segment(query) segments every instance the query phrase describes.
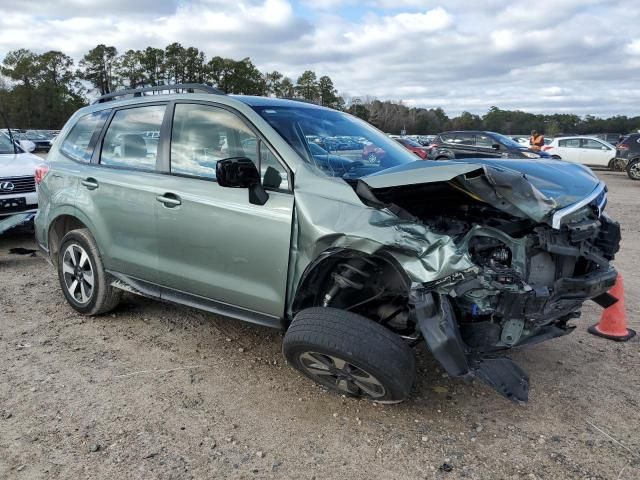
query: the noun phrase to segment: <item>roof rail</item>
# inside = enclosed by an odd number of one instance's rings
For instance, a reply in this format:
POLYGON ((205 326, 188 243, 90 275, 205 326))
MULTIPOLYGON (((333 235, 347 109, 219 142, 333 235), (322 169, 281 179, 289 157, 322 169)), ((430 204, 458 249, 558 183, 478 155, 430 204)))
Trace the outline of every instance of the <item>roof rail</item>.
POLYGON ((191 83, 181 84, 165 85, 123 90, 103 95, 92 102, 92 104, 103 103, 114 100, 119 97, 122 97, 130 95, 134 97, 139 97, 148 92, 175 91, 180 90, 187 91, 184 93, 195 93, 195 91, 201 91, 205 93, 221 95, 226 95, 223 91, 205 84, 191 83))

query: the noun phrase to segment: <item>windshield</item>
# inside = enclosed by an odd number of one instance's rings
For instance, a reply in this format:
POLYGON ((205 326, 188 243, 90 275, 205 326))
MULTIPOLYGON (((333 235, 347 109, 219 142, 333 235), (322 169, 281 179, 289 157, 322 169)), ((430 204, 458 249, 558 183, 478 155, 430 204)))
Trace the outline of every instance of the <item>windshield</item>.
POLYGON ((491 132, 491 135, 501 143, 506 146, 510 148, 522 148, 523 146, 522 144, 517 142, 510 138, 505 136, 498 133, 491 132))
POLYGON ((317 167, 327 175, 349 179, 356 179, 389 168, 415 161, 415 155, 405 149, 395 141, 365 122, 349 115, 333 110, 314 108, 302 106, 257 106, 253 107, 287 142, 302 158, 317 167))
MULTIPOLYGON (((1 133, 0 134, 0 154, 14 154, 15 152, 14 147, 11 142, 10 138, 3 132, 1 133)), ((20 152, 20 150, 17 151, 20 152)))

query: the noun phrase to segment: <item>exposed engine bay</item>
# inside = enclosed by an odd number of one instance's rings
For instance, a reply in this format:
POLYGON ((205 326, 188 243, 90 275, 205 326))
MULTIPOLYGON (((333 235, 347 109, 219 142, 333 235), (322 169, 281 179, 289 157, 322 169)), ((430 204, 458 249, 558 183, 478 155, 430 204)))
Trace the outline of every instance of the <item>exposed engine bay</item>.
POLYGON ((432 231, 452 238, 458 249, 470 257, 474 267, 421 285, 407 280, 393 261, 382 253, 367 257, 356 255, 346 250, 333 255, 329 261, 334 263, 312 273, 318 278, 307 279, 310 285, 329 285, 328 289, 310 289, 306 297, 300 297, 298 308, 312 303, 351 310, 381 323, 410 341, 425 340, 431 351, 450 375, 483 380, 512 400, 525 401, 528 397, 528 376, 512 360, 495 354, 503 349, 535 343, 567 334, 575 328, 568 324, 569 320, 579 317, 582 304, 590 298, 605 306, 614 300, 606 292, 614 285, 617 273, 609 263, 619 248, 620 226, 601 211, 602 203, 591 203, 563 218, 561 228, 529 218, 506 203, 498 208, 479 197, 468 185, 455 180, 375 189, 359 183, 356 191, 367 205, 392 212, 400 218, 426 226, 432 231))

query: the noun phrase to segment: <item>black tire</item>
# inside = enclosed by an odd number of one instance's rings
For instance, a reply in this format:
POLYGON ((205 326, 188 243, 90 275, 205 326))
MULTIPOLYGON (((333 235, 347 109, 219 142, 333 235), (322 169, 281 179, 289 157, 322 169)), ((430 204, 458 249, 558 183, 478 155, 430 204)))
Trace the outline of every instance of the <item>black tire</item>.
POLYGON ((298 312, 285 335, 283 345, 283 353, 289 364, 314 381, 341 394, 384 403, 396 403, 405 400, 409 395, 416 378, 415 358, 412 351, 405 341, 393 332, 366 318, 347 311, 331 308, 314 307, 298 312))
POLYGON ((122 291, 111 286, 106 276, 100 254, 94 239, 88 229, 71 230, 63 237, 57 260, 58 275, 61 288, 68 303, 77 311, 86 315, 98 315, 106 313, 114 309, 118 304, 122 295, 122 291), (87 254, 85 259, 82 253, 87 254), (92 286, 89 279, 94 282, 92 286), (68 270, 73 269, 73 273, 68 270))
POLYGON ((449 157, 445 156, 439 156, 435 159, 438 160, 449 160, 449 157))
POLYGON ((640 158, 635 158, 628 163, 626 170, 628 176, 633 180, 640 180, 640 158))
POLYGON ((560 160, 561 158, 560 156, 556 155, 552 155, 551 158, 553 159, 560 160))

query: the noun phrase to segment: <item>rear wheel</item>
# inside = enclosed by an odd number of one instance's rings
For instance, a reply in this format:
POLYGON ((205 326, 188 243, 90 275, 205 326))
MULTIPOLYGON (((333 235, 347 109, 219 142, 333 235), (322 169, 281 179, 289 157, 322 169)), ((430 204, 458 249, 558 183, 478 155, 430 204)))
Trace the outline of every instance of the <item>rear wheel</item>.
POLYGON ((626 170, 627 171, 627 175, 633 180, 640 180, 640 158, 636 158, 629 162, 629 163, 626 170))
POLYGON ((554 159, 558 160, 562 158, 561 157, 557 155, 552 155, 551 158, 554 159))
POLYGON ((58 271, 59 281, 64 295, 67 301, 76 311, 88 315, 96 315, 106 313, 114 309, 119 303, 122 292, 109 284, 105 273, 100 255, 94 239, 87 229, 71 230, 63 237, 58 258, 58 271))
POLYGON ((416 374, 415 359, 409 346, 396 334, 369 319, 347 311, 331 308, 314 307, 302 311, 295 317, 284 338, 283 347, 284 356, 292 366, 317 383, 341 394, 379 402, 394 403, 406 400, 414 383, 416 374))

